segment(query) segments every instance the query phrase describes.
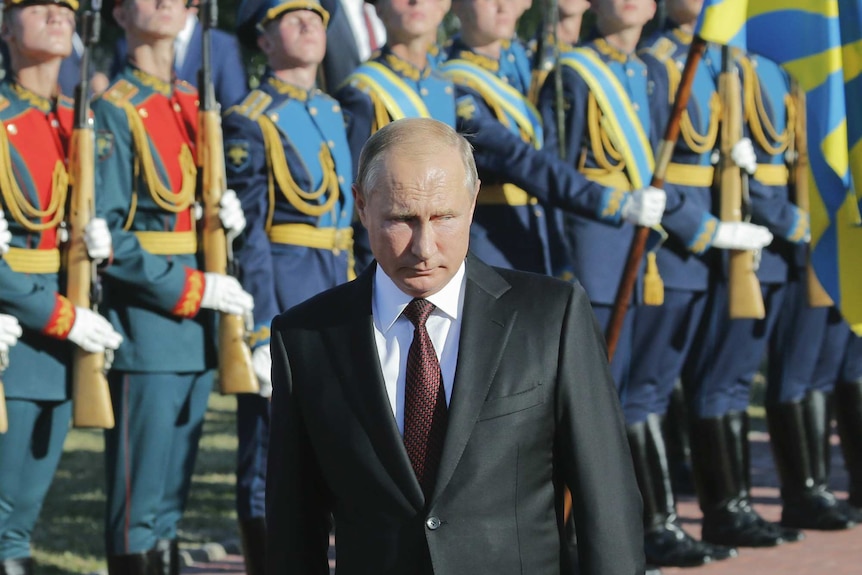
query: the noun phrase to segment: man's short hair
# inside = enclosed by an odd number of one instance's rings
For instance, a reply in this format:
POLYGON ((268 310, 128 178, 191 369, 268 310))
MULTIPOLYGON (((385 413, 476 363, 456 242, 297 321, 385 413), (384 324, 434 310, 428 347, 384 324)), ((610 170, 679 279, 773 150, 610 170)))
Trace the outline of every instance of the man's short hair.
POLYGON ((367 199, 371 191, 378 186, 386 152, 391 148, 406 149, 418 154, 437 155, 440 150, 453 149, 457 150, 461 158, 465 171, 465 188, 472 198, 475 194, 478 177, 472 146, 466 139, 445 123, 429 118, 408 118, 395 121, 380 129, 370 137, 361 150, 358 169, 355 183, 360 193, 367 199))

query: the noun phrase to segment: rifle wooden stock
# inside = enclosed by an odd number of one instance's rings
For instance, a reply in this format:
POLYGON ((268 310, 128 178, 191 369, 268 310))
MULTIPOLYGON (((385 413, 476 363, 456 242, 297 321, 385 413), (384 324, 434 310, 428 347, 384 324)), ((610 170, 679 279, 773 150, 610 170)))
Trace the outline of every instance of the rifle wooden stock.
MULTIPOLYGON (((791 183, 794 193, 796 206, 807 213, 810 213, 810 200, 809 183, 810 167, 807 142, 807 123, 804 91, 797 85, 794 89, 794 97, 797 109, 794 141, 790 144, 795 146, 795 150, 793 166, 791 172, 791 183)), ((816 275, 810 261, 810 245, 806 245, 806 276, 808 302, 810 307, 833 307, 834 302, 822 285, 816 275)))
POLYGON ((2 381, 0 381, 0 434, 6 433, 8 429, 8 417, 6 407, 5 397, 5 393, 2 381))
MULTIPOLYGON (((70 145, 70 162, 71 187, 69 217, 70 237, 67 258, 67 297, 76 307, 91 308, 91 291, 95 265, 89 257, 84 240, 84 229, 94 216, 94 133, 88 126, 74 129, 70 145)), ((72 366, 73 422, 74 427, 113 428, 115 424, 109 388, 105 373, 105 353, 89 353, 76 346, 73 356, 72 366)))
MULTIPOLYGON (((228 261, 227 239, 219 217, 219 205, 223 191, 226 187, 221 124, 219 110, 199 111, 198 120, 198 155, 202 177, 203 223, 202 241, 205 271, 226 274, 228 261)), ((259 393, 259 384, 252 366, 250 350, 245 340, 246 326, 243 316, 220 313, 218 330, 219 384, 221 394, 259 393)))
MULTIPOLYGON (((719 79, 719 92, 722 104, 720 162, 720 217, 723 222, 739 222, 743 220, 742 208, 743 202, 743 184, 740 169, 732 160, 731 153, 733 146, 742 138, 742 95, 739 75, 733 64, 727 64, 719 79)), ((729 250, 728 269, 729 310, 731 319, 742 318, 750 318, 761 319, 765 317, 765 309, 760 284, 756 274, 754 251, 729 250)))

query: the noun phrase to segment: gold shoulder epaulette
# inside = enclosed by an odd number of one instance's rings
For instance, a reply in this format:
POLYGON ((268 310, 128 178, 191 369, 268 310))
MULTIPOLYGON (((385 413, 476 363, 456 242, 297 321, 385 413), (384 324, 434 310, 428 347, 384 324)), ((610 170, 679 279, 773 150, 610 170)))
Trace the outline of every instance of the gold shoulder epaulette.
POLYGON ((138 88, 126 80, 119 80, 102 95, 102 98, 118 106, 131 100, 138 91, 138 88))
POLYGON ((175 88, 184 93, 189 94, 193 94, 197 92, 196 88, 190 83, 184 80, 177 79, 174 84, 175 88))
POLYGON ((661 62, 666 61, 676 51, 677 47, 675 43, 669 39, 664 37, 661 37, 652 45, 646 51, 661 62))
POLYGON ((9 100, 2 96, 0 96, 0 111, 2 111, 6 109, 10 104, 9 100))
POLYGON ((242 102, 231 107, 226 113, 238 113, 254 121, 256 121, 266 110, 272 101, 272 97, 268 94, 260 90, 256 89, 250 92, 242 102))

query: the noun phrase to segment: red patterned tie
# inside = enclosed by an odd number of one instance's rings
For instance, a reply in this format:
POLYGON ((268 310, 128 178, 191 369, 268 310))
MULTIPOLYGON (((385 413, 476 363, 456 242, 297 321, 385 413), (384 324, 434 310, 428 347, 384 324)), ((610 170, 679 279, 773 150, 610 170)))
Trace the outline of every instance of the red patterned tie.
POLYGON ((406 370, 404 429, 403 440, 415 473, 427 500, 432 495, 445 437, 448 415, 440 365, 425 324, 435 306, 424 299, 413 299, 402 313, 415 326, 413 339, 408 354, 406 370))

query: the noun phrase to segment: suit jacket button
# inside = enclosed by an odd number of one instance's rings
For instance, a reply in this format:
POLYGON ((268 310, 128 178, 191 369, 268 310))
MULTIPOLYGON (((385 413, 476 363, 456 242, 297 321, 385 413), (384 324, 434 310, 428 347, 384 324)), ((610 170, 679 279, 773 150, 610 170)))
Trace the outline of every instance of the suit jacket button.
POLYGON ((441 522, 437 516, 431 516, 426 521, 426 527, 430 530, 436 530, 441 526, 441 522))

